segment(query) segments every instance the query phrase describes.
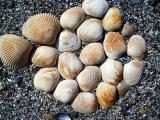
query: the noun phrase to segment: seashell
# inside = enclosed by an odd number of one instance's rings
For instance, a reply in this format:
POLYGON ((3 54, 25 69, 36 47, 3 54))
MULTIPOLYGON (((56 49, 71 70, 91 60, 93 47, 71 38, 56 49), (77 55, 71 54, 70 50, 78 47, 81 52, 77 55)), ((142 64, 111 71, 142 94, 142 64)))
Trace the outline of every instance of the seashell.
POLYGON ((127 47, 128 49, 127 50, 127 54, 133 58, 134 59, 140 60, 141 59, 144 57, 144 54, 146 50, 146 43, 143 37, 139 35, 134 35, 129 39, 127 47))
POLYGON ((107 82, 113 85, 117 85, 122 79, 123 70, 123 66, 121 62, 114 60, 108 58, 101 66, 100 69, 102 73, 102 80, 105 82, 107 82))
POLYGON ((118 92, 120 96, 124 96, 127 91, 129 87, 130 86, 123 81, 121 81, 117 86, 118 92))
POLYGON ((22 32, 24 36, 28 38, 28 39, 41 44, 54 44, 56 40, 57 34, 59 33, 60 29, 60 24, 58 19, 54 16, 50 14, 46 13, 41 13, 43 14, 38 14, 30 17, 23 26, 22 28, 22 32))
POLYGON ((57 85, 60 80, 60 76, 58 71, 57 68, 53 67, 49 67, 51 68, 43 68, 38 71, 34 78, 34 86, 37 90, 46 91, 44 92, 49 92, 53 90, 57 85))
POLYGON ((77 34, 80 39, 86 42, 93 42, 101 40, 103 36, 103 27, 101 21, 97 19, 92 19, 94 18, 90 19, 89 19, 83 22, 77 30, 77 34))
POLYGON ((82 7, 87 15, 88 15, 96 17, 102 17, 106 12, 108 8, 109 7, 107 2, 105 1, 107 0, 84 0, 82 4, 82 7))
POLYGON ((54 92, 53 96, 58 100, 59 100, 64 103, 68 103, 72 101, 77 95, 79 91, 78 83, 74 80, 70 80, 72 79, 68 80, 64 80, 60 82, 59 83, 54 92))
POLYGON ((77 97, 75 99, 72 104, 72 107, 75 111, 86 114, 95 112, 97 110, 98 106, 98 102, 95 95, 92 93, 86 92, 82 92, 80 93, 79 93, 77 97))
POLYGON ((127 83, 129 85, 134 85, 138 83, 141 79, 143 70, 143 63, 137 60, 133 60, 128 63, 124 65, 123 78, 126 84, 127 83))
POLYGON ((123 27, 121 33, 123 36, 131 36, 133 34, 134 30, 132 26, 129 22, 126 22, 123 27))
POLYGON ((105 82, 100 82, 102 83, 99 83, 98 87, 96 89, 96 95, 99 103, 102 107, 103 108, 107 108, 112 106, 115 101, 117 97, 117 91, 116 87, 110 84, 105 82))
POLYGON ((83 65, 80 60, 75 54, 69 52, 65 52, 63 53, 59 56, 58 63, 58 69, 60 73, 64 79, 75 79, 80 72, 83 68, 83 65))
POLYGON ((86 65, 95 65, 100 63, 105 59, 105 55, 103 47, 104 46, 100 43, 91 43, 89 44, 83 48, 80 54, 80 59, 82 62, 83 63, 86 65))
POLYGON ((106 34, 105 37, 103 44, 105 52, 108 57, 112 59, 118 59, 121 55, 127 51, 127 47, 125 42, 122 36, 123 35, 118 34, 120 33, 112 32, 110 32, 106 34))
POLYGON ((60 19, 60 23, 63 28, 66 28, 74 30, 75 29, 83 22, 85 18, 85 14, 84 10, 80 7, 74 7, 72 8, 71 8, 67 10, 61 15, 60 19))
POLYGON ((115 8, 113 7, 111 8, 110 8, 104 17, 102 21, 103 26, 106 31, 114 31, 120 28, 122 24, 122 16, 121 12, 119 8, 115 8))
POLYGON ((77 79, 79 86, 81 89, 81 90, 85 91, 89 91, 95 88, 101 80, 101 75, 102 77, 100 69, 96 66, 86 66, 88 67, 84 67, 86 68, 82 71, 80 73, 77 77, 77 79))
POLYGON ((21 37, 15 35, 9 34, 4 35, 0 36, 0 56, 2 63, 3 63, 11 68, 17 68, 22 66, 26 64, 27 63, 28 63, 31 50, 32 50, 32 45, 26 40, 21 37))
MULTIPOLYGON (((63 113, 59 113, 55 115, 54 120, 71 120, 71 119, 67 114, 63 113)), ((50 119, 49 118, 49 120, 50 120, 50 119)), ((51 118, 51 120, 52 120, 52 119, 51 118)))
POLYGON ((78 36, 68 31, 64 31, 60 33, 58 45, 58 50, 64 52, 72 52, 78 50, 81 46, 81 41, 78 37, 78 36))
POLYGON ((42 46, 38 47, 33 55, 32 59, 32 63, 37 66, 40 67, 52 67, 56 65, 57 59, 59 55, 57 49, 51 47, 45 46, 42 46))

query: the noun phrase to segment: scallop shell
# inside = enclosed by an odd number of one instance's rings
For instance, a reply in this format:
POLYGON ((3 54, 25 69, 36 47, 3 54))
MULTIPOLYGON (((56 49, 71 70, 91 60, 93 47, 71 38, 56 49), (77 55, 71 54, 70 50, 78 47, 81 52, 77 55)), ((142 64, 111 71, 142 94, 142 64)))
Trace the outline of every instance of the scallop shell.
POLYGON ((63 53, 59 56, 58 63, 58 69, 60 73, 64 79, 75 79, 80 72, 83 68, 83 65, 80 60, 75 54, 69 52, 65 52, 63 53))
POLYGON ((134 30, 132 26, 129 22, 126 22, 124 25, 122 30, 121 33, 123 36, 131 36, 133 34, 134 30))
POLYGON ((71 8, 67 10, 61 15, 60 22, 62 27, 65 28, 72 29, 73 30, 77 28, 84 20, 85 18, 85 14, 84 10, 80 7, 74 7, 72 8, 71 8))
POLYGON ((112 59, 118 59, 121 55, 127 51, 127 47, 125 42, 122 36, 123 35, 118 34, 120 33, 112 32, 110 32, 106 34, 105 37, 103 44, 105 52, 108 57, 112 59))
POLYGON ((129 87, 130 86, 123 81, 121 81, 117 86, 118 92, 120 96, 124 96, 127 91, 129 87))
POLYGON ((72 79, 68 80, 64 80, 60 82, 59 83, 54 92, 53 96, 58 100, 59 100, 64 103, 68 103, 72 101, 78 94, 79 89, 78 84, 75 80, 71 80, 72 79))
POLYGON ((22 66, 26 64, 27 63, 28 63, 31 50, 32 50, 32 45, 26 40, 21 37, 15 35, 9 34, 4 35, 0 36, 0 56, 1 60, 3 63, 11 68, 17 68, 22 66))
POLYGON ((54 44, 56 40, 57 34, 59 33, 60 29, 60 24, 57 18, 54 16, 50 14, 46 13, 41 13, 43 14, 38 14, 30 17, 23 26, 22 28, 22 32, 24 36, 28 38, 28 39, 41 44, 54 44))
POLYGON ((98 106, 98 102, 94 94, 92 93, 86 92, 82 92, 80 93, 79 93, 77 97, 75 99, 72 104, 72 107, 75 111, 86 114, 95 112, 97 110, 98 106))
POLYGON ((101 21, 97 19, 92 19, 94 18, 90 19, 89 19, 83 22, 77 30, 77 34, 80 39, 86 42, 93 42, 101 40, 103 36, 103 27, 101 21))
POLYGON ((103 47, 104 46, 100 43, 91 43, 89 44, 83 48, 80 54, 80 59, 82 62, 83 63, 86 65, 95 65, 101 63, 105 58, 105 53, 103 47))
POLYGON ((44 92, 49 92, 53 90, 57 85, 60 80, 60 76, 58 71, 57 68, 53 67, 49 67, 51 68, 43 68, 38 71, 34 78, 34 86, 37 90, 46 91, 44 92))
POLYGON ((97 87, 98 84, 101 80, 101 75, 102 77, 100 69, 96 66, 86 66, 88 67, 84 67, 86 68, 82 71, 80 73, 77 77, 77 79, 79 86, 81 89, 81 90, 85 91, 89 91, 97 87))

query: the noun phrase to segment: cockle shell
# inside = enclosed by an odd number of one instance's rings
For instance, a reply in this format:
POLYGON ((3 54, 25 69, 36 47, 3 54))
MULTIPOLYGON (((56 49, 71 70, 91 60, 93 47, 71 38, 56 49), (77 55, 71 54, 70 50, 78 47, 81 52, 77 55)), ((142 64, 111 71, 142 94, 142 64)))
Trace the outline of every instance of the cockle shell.
POLYGON ((81 41, 78 37, 77 35, 73 34, 73 33, 66 30, 67 31, 62 31, 60 34, 58 44, 58 50, 64 52, 72 52, 78 50, 81 46, 81 41))
POLYGON ((114 60, 108 58, 101 66, 100 69, 102 73, 102 80, 105 82, 107 82, 113 85, 117 85, 122 79, 123 70, 123 66, 121 62, 114 60))
POLYGON ((27 63, 28 63, 31 50, 32 50, 32 45, 26 40, 21 37, 15 35, 9 34, 4 35, 0 36, 0 56, 1 60, 3 63, 11 68, 17 68, 22 66, 26 64, 27 63))
POLYGON ((80 39, 86 42, 93 42, 101 40, 103 36, 103 29, 101 21, 97 19, 96 19, 93 18, 89 19, 85 21, 81 24, 77 30, 77 34, 80 39))
POLYGON ((127 51, 127 47, 125 42, 122 36, 123 35, 118 34, 120 33, 112 32, 110 32, 106 34, 105 37, 103 44, 105 52, 108 57, 112 59, 118 59, 121 55, 127 51))
POLYGON ((30 17, 23 26, 22 28, 22 32, 24 36, 28 38, 28 39, 41 44, 54 44, 56 40, 57 35, 60 30, 60 24, 58 19, 54 16, 50 14, 46 13, 41 13, 43 14, 38 14, 30 17))
POLYGON ((63 53, 59 56, 58 63, 58 69, 60 73, 64 79, 75 79, 80 72, 83 68, 83 65, 80 60, 75 54, 69 52, 65 52, 63 53))
POLYGON ((38 47, 33 55, 32 59, 32 63, 37 66, 40 67, 52 67, 56 65, 57 59, 59 54, 58 53, 57 49, 56 49, 52 47, 45 46, 42 46, 38 47))
POLYGON ((138 83, 141 79, 143 70, 143 63, 141 61, 135 60, 133 60, 128 63, 124 65, 123 78, 125 82, 129 85, 134 85, 138 83))
POLYGON ((129 87, 130 86, 123 81, 121 81, 117 86, 118 92, 120 96, 124 96, 127 91, 129 87))
POLYGON ((98 102, 95 95, 92 93, 86 92, 82 92, 80 93, 79 93, 77 97, 75 99, 72 104, 72 107, 75 111, 86 114, 95 112, 97 110, 98 106, 98 102))
POLYGON ((133 34, 134 30, 132 26, 129 22, 126 22, 124 25, 122 30, 121 33, 123 36, 131 36, 133 34))
POLYGON ((101 80, 101 75, 102 77, 100 69, 96 66, 88 66, 82 71, 81 71, 77 77, 77 79, 79 86, 81 89, 81 90, 85 91, 89 91, 95 88, 101 80))
POLYGON ((80 7, 74 7, 72 8, 71 8, 67 10, 61 15, 60 22, 62 27, 65 28, 72 29, 73 30, 77 28, 84 20, 85 18, 85 14, 84 10, 80 7))
POLYGON ((87 15, 93 16, 96 17, 102 17, 104 15, 108 8, 108 2, 107 4, 106 0, 84 0, 82 4, 82 7, 87 15))
POLYGON ((64 103, 68 103, 72 101, 77 95, 79 90, 78 83, 74 80, 68 79, 70 80, 64 80, 60 82, 59 83, 54 92, 53 96, 58 100, 59 100, 64 103))
POLYGON ((51 68, 43 68, 38 71, 34 78, 34 86, 37 90, 46 91, 44 92, 49 92, 53 90, 57 85, 60 80, 60 76, 58 71, 57 68, 53 67, 49 67, 51 68))
POLYGON ((134 59, 138 59, 138 60, 142 59, 146 50, 146 43, 143 37, 139 35, 133 35, 129 40, 128 44, 127 45, 127 54, 133 58, 134 59))
POLYGON ((105 53, 103 47, 104 46, 100 43, 91 43, 89 44, 83 48, 80 54, 80 59, 82 62, 83 63, 86 65, 95 65, 101 63, 105 58, 105 53))

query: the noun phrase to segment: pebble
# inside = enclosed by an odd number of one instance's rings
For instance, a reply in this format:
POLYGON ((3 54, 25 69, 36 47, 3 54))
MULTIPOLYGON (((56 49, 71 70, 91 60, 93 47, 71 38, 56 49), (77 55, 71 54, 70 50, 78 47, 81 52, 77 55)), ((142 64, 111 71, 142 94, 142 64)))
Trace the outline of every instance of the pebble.
POLYGON ((3 86, 1 82, 0 83, 0 92, 3 88, 3 86))
POLYGON ((55 115, 55 120, 71 120, 71 119, 67 114, 61 113, 59 113, 55 115))
POLYGON ((23 78, 21 77, 16 77, 15 82, 15 84, 21 84, 23 82, 23 78))

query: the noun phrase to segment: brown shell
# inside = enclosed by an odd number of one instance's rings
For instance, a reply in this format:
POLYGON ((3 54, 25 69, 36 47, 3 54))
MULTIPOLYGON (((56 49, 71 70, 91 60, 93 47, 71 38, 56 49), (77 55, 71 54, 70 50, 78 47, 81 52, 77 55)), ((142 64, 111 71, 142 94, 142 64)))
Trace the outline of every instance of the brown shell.
POLYGON ((129 22, 126 22, 124 25, 122 30, 121 33, 123 36, 131 36, 133 34, 134 30, 132 26, 129 22))
POLYGON ((124 96, 127 91, 129 87, 130 86, 123 81, 121 81, 117 86, 118 92, 120 96, 124 96))

